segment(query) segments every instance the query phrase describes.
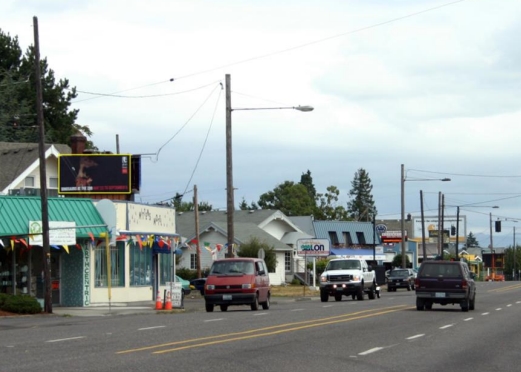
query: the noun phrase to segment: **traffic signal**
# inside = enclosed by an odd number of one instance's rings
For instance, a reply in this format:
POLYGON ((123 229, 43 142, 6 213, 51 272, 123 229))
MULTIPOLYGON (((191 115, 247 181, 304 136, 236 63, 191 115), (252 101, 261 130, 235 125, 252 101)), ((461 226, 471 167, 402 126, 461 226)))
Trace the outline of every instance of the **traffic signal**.
POLYGON ((502 221, 499 220, 495 221, 495 232, 501 232, 501 222, 502 221))
POLYGON ((451 236, 455 236, 456 234, 456 228, 455 226, 451 226, 451 231, 450 229, 451 236))

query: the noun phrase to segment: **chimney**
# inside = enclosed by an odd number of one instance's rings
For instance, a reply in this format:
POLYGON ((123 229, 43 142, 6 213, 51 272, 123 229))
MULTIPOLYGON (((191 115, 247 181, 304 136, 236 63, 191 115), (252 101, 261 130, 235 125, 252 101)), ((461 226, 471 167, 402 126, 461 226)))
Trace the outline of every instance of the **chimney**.
POLYGON ((70 137, 71 146, 72 154, 83 154, 85 150, 86 138, 79 130, 78 132, 70 137))

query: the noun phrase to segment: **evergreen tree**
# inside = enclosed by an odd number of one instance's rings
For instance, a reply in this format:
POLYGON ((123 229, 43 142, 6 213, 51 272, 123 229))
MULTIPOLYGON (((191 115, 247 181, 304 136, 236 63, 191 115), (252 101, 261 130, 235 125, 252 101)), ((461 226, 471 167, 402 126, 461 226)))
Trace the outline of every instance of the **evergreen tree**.
POLYGON ((371 192, 373 187, 368 173, 361 167, 355 174, 352 183, 352 188, 349 193, 350 200, 347 205, 347 210, 350 217, 357 221, 361 221, 370 222, 377 212, 371 192))
POLYGON ((300 184, 304 185, 308 191, 309 195, 310 196, 312 200, 317 200, 317 195, 316 191, 311 174, 312 173, 308 170, 307 172, 302 174, 301 177, 300 184))
POLYGON ((471 231, 467 237, 464 247, 467 248, 472 248, 479 247, 479 243, 476 238, 473 234, 471 231))
MULTIPOLYGON (((3 141, 12 142, 34 142, 38 137, 36 110, 36 85, 34 69, 35 56, 33 46, 29 47, 23 56, 16 36, 12 37, 0 30, 0 129, 3 141)), ((68 144, 72 135, 80 131, 88 137, 92 135, 89 127, 75 124, 79 110, 70 108, 71 102, 77 95, 75 87, 70 87, 67 79, 56 80, 54 72, 48 65, 47 58, 40 59, 44 122, 46 137, 44 142, 68 144)), ((94 147, 91 142, 87 141, 87 148, 94 147)))
POLYGON ((252 201, 250 205, 248 205, 244 197, 243 196, 242 200, 239 205, 239 209, 242 210, 258 210, 259 208, 256 203, 252 201))
POLYGON ((309 216, 314 212, 315 204, 314 200, 311 198, 307 189, 304 185, 295 183, 291 181, 286 181, 279 185, 272 191, 270 191, 261 195, 258 202, 258 206, 263 209, 268 209, 279 210, 288 216, 309 216))

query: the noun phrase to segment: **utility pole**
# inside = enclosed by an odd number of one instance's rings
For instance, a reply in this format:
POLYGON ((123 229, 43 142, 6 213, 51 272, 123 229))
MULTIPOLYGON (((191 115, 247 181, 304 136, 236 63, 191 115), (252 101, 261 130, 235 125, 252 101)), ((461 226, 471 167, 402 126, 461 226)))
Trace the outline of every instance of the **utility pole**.
POLYGON ((50 266, 50 252, 49 229, 48 202, 47 193, 46 172, 45 149, 45 130, 43 114, 43 97, 41 79, 38 22, 37 17, 33 17, 34 40, 35 60, 35 67, 36 99, 37 121, 39 132, 39 160, 41 199, 42 238, 43 262, 44 299, 44 312, 48 313, 52 313, 51 271, 50 266))
POLYGON ((461 207, 457 206, 457 214, 456 229, 455 248, 456 259, 459 260, 459 246, 458 248, 459 242, 459 224, 460 208, 461 207))
POLYGON ((442 255, 442 240, 441 233, 442 235, 441 228, 441 192, 439 192, 438 199, 438 234, 437 243, 438 255, 442 255))
POLYGON ((423 254, 423 258, 422 262, 426 261, 427 260, 426 247, 425 225, 424 213, 423 198, 423 192, 424 191, 420 190, 420 196, 421 212, 421 216, 422 236, 422 240, 423 254))
POLYGON ((444 201, 444 194, 441 194, 441 242, 442 256, 443 258, 444 250, 444 244, 445 246, 444 237, 444 210, 445 206, 444 201))
POLYGON ((405 200, 404 202, 405 194, 404 190, 405 184, 405 177, 404 164, 401 164, 401 220, 401 246, 402 264, 402 268, 406 268, 406 250, 405 243, 406 245, 405 232, 405 200))
POLYGON ((226 257, 228 258, 233 257, 234 231, 234 197, 233 174, 232 145, 232 139, 231 116, 232 112, 231 103, 231 97, 230 74, 225 74, 226 116, 226 176, 227 214, 227 248, 226 257))
POLYGON ((196 259, 197 273, 197 277, 200 278, 201 276, 201 261, 200 254, 201 256, 199 237, 199 217, 198 204, 197 187, 198 186, 194 185, 194 198, 193 196, 194 204, 195 225, 196 241, 196 259))

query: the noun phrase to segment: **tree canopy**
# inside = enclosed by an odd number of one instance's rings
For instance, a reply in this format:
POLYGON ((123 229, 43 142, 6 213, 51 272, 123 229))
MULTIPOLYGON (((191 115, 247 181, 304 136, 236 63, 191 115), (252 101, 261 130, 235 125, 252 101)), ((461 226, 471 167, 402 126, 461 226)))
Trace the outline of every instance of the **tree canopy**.
POLYGON ((290 181, 286 181, 279 185, 272 191, 267 192, 261 195, 257 205, 263 209, 273 209, 282 211, 285 214, 289 216, 301 216, 312 215, 314 208, 314 200, 310 197, 308 189, 304 185, 290 181))
MULTIPOLYGON (((0 28, 0 134, 5 142, 38 142, 38 133, 36 107, 35 55, 33 46, 29 47, 23 55, 17 38, 5 33, 0 28)), ((54 71, 50 68, 46 58, 41 58, 40 63, 43 104, 43 112, 46 137, 44 142, 70 144, 70 137, 80 131, 88 137, 93 134, 88 126, 76 124, 79 109, 71 109, 71 102, 77 95, 75 87, 70 87, 68 79, 56 79, 54 71)), ((91 141, 87 141, 87 148, 94 147, 91 141)))
POLYGON ((465 245, 465 248, 472 248, 479 247, 479 243, 475 236, 472 232, 469 232, 469 234, 467 237, 465 245))
POLYGON ((250 257, 254 258, 258 257, 258 253, 260 249, 263 249, 265 254, 264 260, 269 272, 275 272, 276 267, 277 263, 276 254, 273 246, 269 246, 266 242, 262 241, 255 237, 253 237, 248 241, 241 244, 237 252, 239 257, 250 257))

